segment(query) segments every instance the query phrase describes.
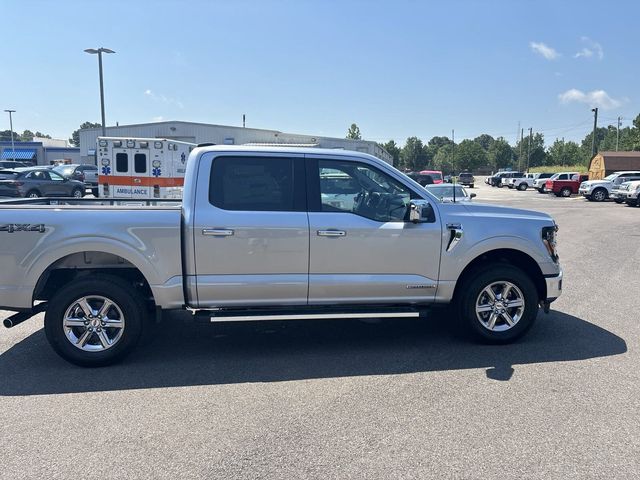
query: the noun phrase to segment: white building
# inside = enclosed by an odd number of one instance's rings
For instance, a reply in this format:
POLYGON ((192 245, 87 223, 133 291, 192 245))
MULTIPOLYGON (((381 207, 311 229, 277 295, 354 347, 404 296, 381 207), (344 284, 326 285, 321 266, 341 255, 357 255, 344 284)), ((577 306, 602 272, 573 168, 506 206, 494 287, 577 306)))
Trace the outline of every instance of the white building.
MULTIPOLYGON (((391 164, 393 160, 392 156, 375 142, 362 140, 285 133, 275 130, 258 129, 179 121, 165 121, 150 123, 106 127, 106 136, 113 137, 156 138, 164 138, 200 144, 204 143, 241 145, 245 144, 274 145, 280 144, 350 150, 371 154, 391 164)), ((101 135, 101 127, 80 130, 80 153, 82 163, 95 163, 96 138, 101 135)))

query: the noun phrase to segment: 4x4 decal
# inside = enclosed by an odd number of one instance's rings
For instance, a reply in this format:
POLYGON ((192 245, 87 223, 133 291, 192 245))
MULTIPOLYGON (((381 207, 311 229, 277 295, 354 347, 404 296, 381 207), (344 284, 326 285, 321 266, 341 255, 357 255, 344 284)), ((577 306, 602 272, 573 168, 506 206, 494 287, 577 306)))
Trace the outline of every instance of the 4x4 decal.
POLYGON ((23 231, 26 232, 34 232, 45 233, 45 224, 5 224, 0 226, 0 232, 6 232, 11 233, 23 231))

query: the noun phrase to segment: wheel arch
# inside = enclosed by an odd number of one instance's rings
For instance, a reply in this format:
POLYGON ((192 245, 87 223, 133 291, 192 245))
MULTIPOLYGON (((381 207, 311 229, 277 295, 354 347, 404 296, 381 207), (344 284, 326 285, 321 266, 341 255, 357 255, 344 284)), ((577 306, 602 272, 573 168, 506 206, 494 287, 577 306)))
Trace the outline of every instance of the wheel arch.
POLYGON ((506 248, 502 248, 487 251, 477 256, 466 265, 462 271, 456 284, 453 295, 454 299, 458 298, 466 280, 477 272, 490 265, 494 265, 498 263, 515 266, 525 272, 533 281, 540 299, 546 299, 546 283, 545 278, 537 262, 529 255, 523 251, 506 248))

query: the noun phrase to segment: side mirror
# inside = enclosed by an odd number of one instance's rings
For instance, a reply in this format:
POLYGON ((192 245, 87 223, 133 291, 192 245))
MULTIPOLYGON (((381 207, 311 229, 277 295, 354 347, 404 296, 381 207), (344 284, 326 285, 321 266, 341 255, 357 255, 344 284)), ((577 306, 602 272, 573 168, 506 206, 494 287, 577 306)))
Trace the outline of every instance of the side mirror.
POLYGON ((409 221, 413 223, 429 223, 435 221, 435 216, 433 208, 429 202, 425 200, 420 199, 416 199, 411 201, 408 207, 409 211, 409 221))
POLYGON ((475 193, 471 193, 470 196, 470 198, 474 198, 478 195, 475 193))

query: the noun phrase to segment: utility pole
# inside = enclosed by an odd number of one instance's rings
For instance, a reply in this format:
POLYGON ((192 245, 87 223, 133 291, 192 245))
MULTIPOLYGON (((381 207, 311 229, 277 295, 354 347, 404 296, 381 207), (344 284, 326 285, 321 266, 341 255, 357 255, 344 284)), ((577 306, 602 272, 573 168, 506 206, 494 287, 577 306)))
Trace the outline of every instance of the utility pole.
POLYGON ((530 163, 531 148, 532 142, 532 129, 530 126, 529 131, 529 139, 527 153, 527 159, 526 170, 528 171, 530 163))
POLYGON ((243 113, 242 118, 243 128, 245 128, 246 124, 246 115, 244 114, 243 113))
POLYGON ((565 139, 566 138, 562 137, 562 151, 561 156, 562 164, 564 167, 565 163, 565 139))
POLYGON ((518 171, 522 171, 522 156, 523 136, 524 129, 522 128, 520 132, 521 133, 519 149, 519 156, 518 171))
POLYGON ((455 133, 453 128, 452 130, 452 172, 453 194, 453 201, 455 204, 456 198, 456 194, 455 196, 456 191, 455 187, 456 183, 455 178, 455 133))
POLYGON ((616 144, 616 151, 618 151, 619 147, 619 135, 621 123, 622 116, 618 116, 617 121, 617 125, 616 144))
POLYGON ((597 126, 598 108, 596 107, 592 109, 592 112, 594 112, 594 124, 592 138, 592 158, 595 156, 596 152, 596 134, 597 126))
POLYGON ((11 138, 12 156, 12 160, 15 161, 15 155, 14 136, 12 122, 12 113, 13 113, 17 112, 15 110, 7 109, 6 108, 5 112, 9 113, 10 122, 11 138))

